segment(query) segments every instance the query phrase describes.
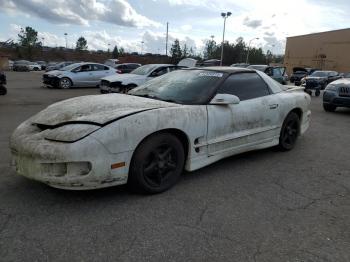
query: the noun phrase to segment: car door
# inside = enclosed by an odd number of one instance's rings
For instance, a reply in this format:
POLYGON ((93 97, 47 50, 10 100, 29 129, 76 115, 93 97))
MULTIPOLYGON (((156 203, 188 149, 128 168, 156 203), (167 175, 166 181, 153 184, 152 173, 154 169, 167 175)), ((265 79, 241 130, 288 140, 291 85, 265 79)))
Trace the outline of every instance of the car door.
POLYGON ((91 86, 92 78, 92 65, 90 64, 84 64, 73 70, 71 71, 75 74, 72 76, 73 80, 75 86, 91 86))
POLYGON ((208 117, 208 131, 207 136, 209 156, 247 148, 252 146, 270 142, 279 135, 278 97, 273 94, 264 80, 255 72, 241 73, 230 75, 217 90, 217 94, 229 94, 238 96, 241 100, 239 104, 227 105, 207 105, 208 117))
POLYGON ((108 76, 112 73, 110 73, 110 68, 106 66, 98 64, 94 64, 92 65, 91 80, 91 85, 97 86, 100 82, 100 79, 104 77, 108 76))

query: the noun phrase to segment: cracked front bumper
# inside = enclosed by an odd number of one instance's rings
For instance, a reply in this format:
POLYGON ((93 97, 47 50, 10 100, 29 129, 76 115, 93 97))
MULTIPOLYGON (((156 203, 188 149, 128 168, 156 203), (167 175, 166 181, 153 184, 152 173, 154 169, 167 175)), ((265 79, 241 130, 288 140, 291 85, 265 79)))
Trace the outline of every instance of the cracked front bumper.
POLYGON ((36 128, 27 123, 25 123, 18 127, 11 138, 10 146, 13 158, 13 164, 18 174, 34 180, 42 182, 51 186, 64 189, 81 190, 101 188, 106 187, 123 184, 127 183, 128 165, 116 169, 110 167, 115 163, 123 162, 128 163, 131 156, 131 152, 112 154, 98 141, 94 138, 90 136, 74 143, 66 143, 49 141, 42 137, 36 128))

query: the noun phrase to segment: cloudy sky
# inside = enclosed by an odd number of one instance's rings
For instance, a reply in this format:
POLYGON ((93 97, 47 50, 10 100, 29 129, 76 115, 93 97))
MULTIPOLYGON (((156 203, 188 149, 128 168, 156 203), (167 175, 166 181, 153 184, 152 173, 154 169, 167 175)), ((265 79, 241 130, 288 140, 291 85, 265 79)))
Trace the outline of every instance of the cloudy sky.
POLYGON ((51 46, 65 46, 64 32, 68 34, 68 46, 72 47, 79 36, 84 36, 88 42, 89 49, 98 49, 107 50, 115 45, 122 46, 129 51, 141 51, 143 41, 143 52, 165 53, 165 40, 166 22, 169 22, 169 43, 178 38, 183 43, 200 53, 204 44, 212 35, 218 43, 222 38, 223 19, 220 15, 221 12, 232 12, 232 16, 228 18, 226 26, 226 40, 235 41, 238 37, 242 37, 247 41, 254 38, 260 39, 252 41, 252 45, 280 54, 284 52, 286 37, 291 36, 316 32, 350 27, 350 7, 349 0, 264 0, 222 0, 218 1, 212 0, 0 0, 0 42, 9 39, 17 40, 17 35, 21 27, 30 26, 38 31, 40 40, 44 39, 44 44, 51 46))

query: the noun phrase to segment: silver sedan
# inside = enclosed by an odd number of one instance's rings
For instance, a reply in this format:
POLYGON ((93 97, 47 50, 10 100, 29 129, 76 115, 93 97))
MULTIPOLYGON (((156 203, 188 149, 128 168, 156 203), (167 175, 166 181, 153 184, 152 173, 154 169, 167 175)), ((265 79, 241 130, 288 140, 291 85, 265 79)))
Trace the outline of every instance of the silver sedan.
POLYGON ((98 87, 100 82, 101 78, 115 74, 116 74, 116 70, 113 68, 102 64, 94 63, 76 63, 62 68, 58 70, 50 71, 43 75, 43 83, 48 86, 67 89, 73 87, 98 87))

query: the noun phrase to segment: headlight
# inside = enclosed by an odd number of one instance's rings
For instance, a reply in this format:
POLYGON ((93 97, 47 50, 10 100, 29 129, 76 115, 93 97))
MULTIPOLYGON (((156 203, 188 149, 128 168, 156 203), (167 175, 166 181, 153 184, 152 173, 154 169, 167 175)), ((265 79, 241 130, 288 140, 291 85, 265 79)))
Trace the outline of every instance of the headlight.
POLYGON ((55 141, 72 143, 77 141, 87 136, 97 130, 101 128, 100 126, 87 124, 68 124, 63 126, 52 129, 48 129, 44 131, 45 133, 44 135, 45 139, 55 141))
POLYGON ((337 91, 337 87, 335 85, 331 84, 327 85, 327 87, 325 89, 325 90, 330 91, 337 91))

